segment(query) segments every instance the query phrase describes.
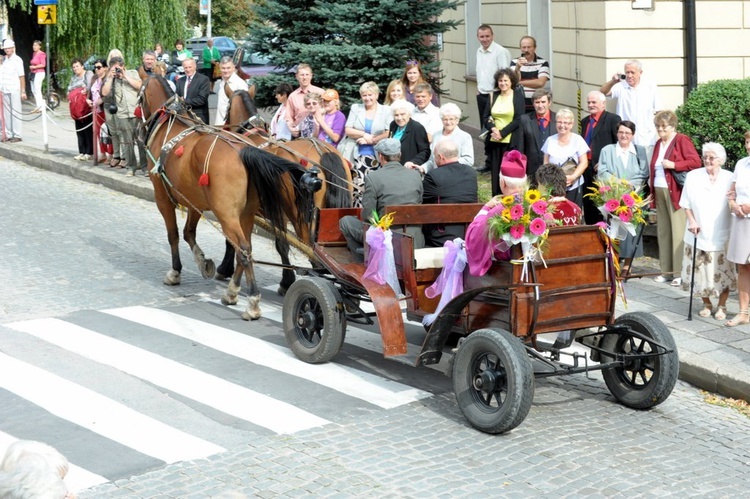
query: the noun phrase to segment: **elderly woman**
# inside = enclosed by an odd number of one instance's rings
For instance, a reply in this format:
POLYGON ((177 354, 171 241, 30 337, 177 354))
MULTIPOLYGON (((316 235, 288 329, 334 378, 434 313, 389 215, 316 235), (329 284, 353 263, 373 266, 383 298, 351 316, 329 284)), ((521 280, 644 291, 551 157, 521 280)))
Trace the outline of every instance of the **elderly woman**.
POLYGON ((393 120, 389 127, 389 137, 395 138, 401 142, 401 164, 408 168, 416 169, 427 160, 430 154, 430 145, 427 133, 424 127, 418 122, 411 119, 411 113, 414 107, 404 99, 395 101, 391 106, 391 110, 393 115, 393 120))
MULTIPOLYGON (((737 284, 739 304, 739 313, 731 320, 724 324, 729 327, 750 323, 750 181, 750 157, 746 157, 736 163, 728 196, 729 200, 729 207, 732 216, 729 243, 727 254, 728 260, 737 264, 738 278, 737 284)), ((744 142, 746 151, 750 154, 750 130, 744 134, 744 142)))
POLYGON ((434 148, 437 143, 444 139, 450 139, 457 145, 459 154, 459 163, 473 167, 474 163, 474 155, 473 140, 470 134, 460 129, 458 125, 462 115, 461 109, 455 103, 447 103, 440 107, 440 118, 442 122, 442 130, 434 135, 431 147, 433 152, 430 156, 429 160, 418 167, 421 173, 426 173, 435 168, 434 148))
POLYGON ((508 68, 503 68, 496 71, 494 78, 497 88, 491 95, 486 107, 480 119, 489 134, 486 140, 485 149, 487 156, 487 161, 491 174, 491 191, 493 196, 500 194, 499 173, 503 154, 512 148, 511 139, 512 133, 519 128, 521 117, 525 111, 525 101, 523 87, 519 86, 516 74, 508 68))
MULTIPOLYGON (((428 83, 424 73, 418 61, 413 60, 407 61, 405 69, 401 79, 404 94, 403 98, 410 103, 415 105, 414 92, 414 87, 420 83, 428 83)), ((436 106, 438 106, 437 92, 432 93, 431 103, 436 106)))
POLYGON ((722 321, 726 319, 726 302, 731 290, 736 289, 736 277, 733 264, 726 258, 726 249, 730 227, 730 212, 726 197, 732 183, 732 173, 721 168, 726 161, 726 150, 718 143, 706 143, 702 147, 704 168, 693 170, 686 177, 680 200, 680 207, 684 210, 687 221, 687 225, 684 237, 685 251, 682 262, 682 288, 688 290, 692 273, 691 264, 695 260, 695 274, 694 290, 703 299, 703 309, 698 313, 702 317, 708 317, 713 313, 716 320, 722 321), (718 305, 714 312, 711 300, 711 296, 718 297, 718 305), (693 256, 694 246, 697 253, 693 256))
MULTIPOLYGON (((605 146, 600 152, 597 176, 599 180, 606 180, 612 177, 627 180, 633 187, 634 191, 640 191, 649 179, 649 167, 646 150, 642 147, 633 143, 636 127, 632 121, 620 121, 617 128, 617 143, 605 146)), ((630 234, 620 244, 620 258, 633 258, 643 256, 643 251, 641 241, 635 246, 637 237, 630 234)))
POLYGON ((581 135, 572 132, 575 121, 575 117, 572 111, 566 107, 556 113, 556 127, 557 133, 549 137, 542 146, 545 164, 553 164, 564 169, 567 181, 566 198, 577 204, 579 208, 583 206, 583 175, 588 166, 587 154, 590 149, 581 135))
POLYGON ((299 124, 297 128, 292 128, 292 134, 294 137, 309 138, 316 137, 318 132, 318 126, 315 119, 315 115, 319 112, 322 102, 321 94, 314 92, 309 92, 304 95, 303 101, 307 114, 299 124))
POLYGON ((680 208, 679 203, 683 188, 677 174, 699 168, 701 164, 701 159, 690 139, 686 136, 676 132, 677 117, 673 111, 665 110, 656 113, 654 121, 659 139, 656 143, 650 165, 650 191, 653 197, 652 208, 656 207, 657 217, 657 240, 659 248, 659 260, 661 275, 654 278, 654 282, 665 283, 671 278, 671 286, 680 286, 682 282, 680 277, 681 269, 683 249, 683 239, 686 223, 685 212, 680 208))
POLYGON ((351 106, 345 129, 346 136, 356 141, 357 145, 353 153, 354 164, 353 173, 354 195, 355 205, 361 205, 361 198, 365 175, 378 166, 374 149, 374 145, 389 136, 389 125, 393 119, 390 107, 378 104, 379 89, 376 83, 369 81, 362 84, 360 88, 361 104, 355 104, 351 106))

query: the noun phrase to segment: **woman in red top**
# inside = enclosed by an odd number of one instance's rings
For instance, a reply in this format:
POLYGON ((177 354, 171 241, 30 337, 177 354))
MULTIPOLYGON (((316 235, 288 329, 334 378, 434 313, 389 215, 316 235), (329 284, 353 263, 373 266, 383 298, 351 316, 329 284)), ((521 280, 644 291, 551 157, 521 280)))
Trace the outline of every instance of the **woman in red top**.
POLYGON ((46 75, 46 54, 41 50, 42 42, 36 39, 33 43, 33 53, 29 68, 32 76, 32 91, 35 101, 35 109, 31 112, 36 113, 41 112, 42 107, 44 104, 44 99, 42 93, 42 84, 46 75))
POLYGON ((686 135, 676 132, 677 118, 674 112, 666 110, 655 113, 654 121, 659 139, 655 145, 650 165, 650 187, 653 198, 652 205, 657 210, 657 238, 659 249, 660 275, 653 280, 662 283, 671 279, 671 286, 681 286, 680 278, 684 245, 683 241, 686 225, 686 214, 678 205, 682 192, 682 185, 678 181, 680 174, 701 167, 702 161, 691 140, 686 135))

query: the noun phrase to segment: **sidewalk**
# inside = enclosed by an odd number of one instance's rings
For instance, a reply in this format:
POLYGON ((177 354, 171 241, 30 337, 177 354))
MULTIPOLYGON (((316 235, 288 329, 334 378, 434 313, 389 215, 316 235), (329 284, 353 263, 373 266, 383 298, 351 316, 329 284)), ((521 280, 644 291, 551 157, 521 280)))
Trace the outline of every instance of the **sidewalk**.
MULTIPOLYGON (((656 284, 649 276, 641 279, 629 279, 624 286, 628 306, 618 299, 617 314, 638 311, 650 312, 662 320, 671 330, 677 345, 680 358, 680 378, 702 389, 732 397, 750 400, 750 325, 729 328, 712 318, 705 319, 698 316, 701 306, 699 298, 693 301, 693 321, 687 321, 689 300, 688 293, 665 284, 656 284)), ((0 156, 88 182, 100 184, 108 188, 153 201, 153 190, 150 180, 144 176, 126 177, 124 169, 113 169, 104 164, 96 165, 91 162, 79 162, 72 158, 78 153, 74 124, 68 113, 67 103, 63 103, 49 118, 55 122, 48 122, 49 140, 49 152, 45 152, 40 115, 24 114, 24 119, 33 119, 23 123, 23 142, 0 144, 0 156)), ((648 257, 636 262, 636 272, 644 268, 656 269, 658 263, 648 257)), ((738 311, 737 297, 734 292, 728 302, 728 318, 733 317, 738 311)), ((475 140, 475 151, 482 153, 482 145, 475 140)), ((33 107, 24 103, 24 112, 28 113, 33 107)))

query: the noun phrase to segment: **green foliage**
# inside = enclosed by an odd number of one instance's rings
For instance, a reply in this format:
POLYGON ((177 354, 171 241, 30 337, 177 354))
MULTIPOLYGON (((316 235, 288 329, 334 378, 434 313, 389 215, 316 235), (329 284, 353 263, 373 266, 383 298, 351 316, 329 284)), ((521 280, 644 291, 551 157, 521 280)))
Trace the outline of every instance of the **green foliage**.
MULTIPOLYGON (((250 39, 261 54, 269 56, 275 65, 287 71, 302 61, 311 64, 314 72, 314 84, 323 88, 336 88, 345 107, 354 102, 359 102, 359 86, 366 81, 375 81, 381 89, 381 99, 390 80, 402 77, 406 60, 418 60, 434 87, 439 90, 440 77, 434 36, 455 28, 459 21, 439 21, 439 16, 447 9, 456 9, 460 3, 456 0, 354 0, 343 2, 333 0, 267 0, 254 6, 255 19, 250 26, 250 39)), ((259 105, 271 104, 266 77, 257 78, 259 105)), ((283 75, 284 79, 295 85, 292 75, 283 75)), ((280 76, 272 76, 276 82, 280 76)))
POLYGON ((725 147, 727 154, 726 168, 733 170, 738 159, 746 156, 743 134, 750 129, 750 78, 741 80, 717 80, 700 85, 690 93, 685 103, 676 110, 679 121, 678 130, 690 137, 699 151, 704 142, 717 142, 725 147))
MULTIPOLYGON (((212 35, 217 36, 227 36, 237 40, 246 38, 248 33, 248 27, 251 17, 253 0, 212 0, 211 4, 212 24, 212 35)), ((207 17, 199 15, 199 4, 198 0, 186 0, 186 6, 187 24, 191 26, 201 25, 205 35, 206 29, 207 17)))
MULTIPOLYGON (((71 58, 78 57, 85 59, 91 55, 106 56, 113 47, 122 51, 129 66, 135 67, 141 61, 141 54, 144 49, 152 49, 157 42, 162 42, 168 48, 176 38, 184 38, 187 32, 184 21, 185 0, 77 0, 60 2, 57 9, 57 24, 50 27, 51 58, 56 61, 56 68, 68 67, 71 58)), ((11 25, 17 41, 26 25, 36 25, 36 8, 33 4, 33 0, 3 0, 8 7, 18 9, 28 14, 27 23, 11 25)))

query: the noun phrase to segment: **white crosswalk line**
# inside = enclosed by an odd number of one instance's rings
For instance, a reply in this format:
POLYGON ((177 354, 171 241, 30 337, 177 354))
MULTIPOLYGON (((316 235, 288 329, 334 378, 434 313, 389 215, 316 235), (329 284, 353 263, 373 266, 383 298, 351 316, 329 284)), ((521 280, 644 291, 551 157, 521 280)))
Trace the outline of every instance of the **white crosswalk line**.
POLYGON ((291 405, 158 355, 58 319, 48 318, 10 324, 6 326, 32 335, 97 362, 103 363, 226 413, 281 434, 291 433, 328 424, 327 420, 291 405))
MULTIPOLYGON (((59 417, 145 454, 169 463, 206 457, 224 451, 224 448, 188 434, 140 413, 89 389, 66 380, 58 376, 4 354, 0 352, 0 387, 12 392, 59 417)), ((55 324, 46 320, 46 325, 39 324, 40 327, 54 328, 55 324)), ((4 326, 13 327, 25 323, 17 323, 4 326)))
POLYGON ((140 306, 135 306, 101 311, 109 314, 197 342, 219 351, 238 357, 253 363, 308 380, 383 408, 389 409, 431 396, 432 394, 409 386, 358 370, 332 363, 317 365, 311 365, 296 359, 289 350, 249 336, 198 320, 179 315, 168 311, 140 306))
MULTIPOLYGON (((69 491, 75 493, 88 488, 108 482, 106 478, 94 473, 88 471, 72 463, 69 463, 69 470, 64 480, 68 487, 69 491)), ((19 439, 0 430, 0 455, 3 455, 8 447, 19 439)))

